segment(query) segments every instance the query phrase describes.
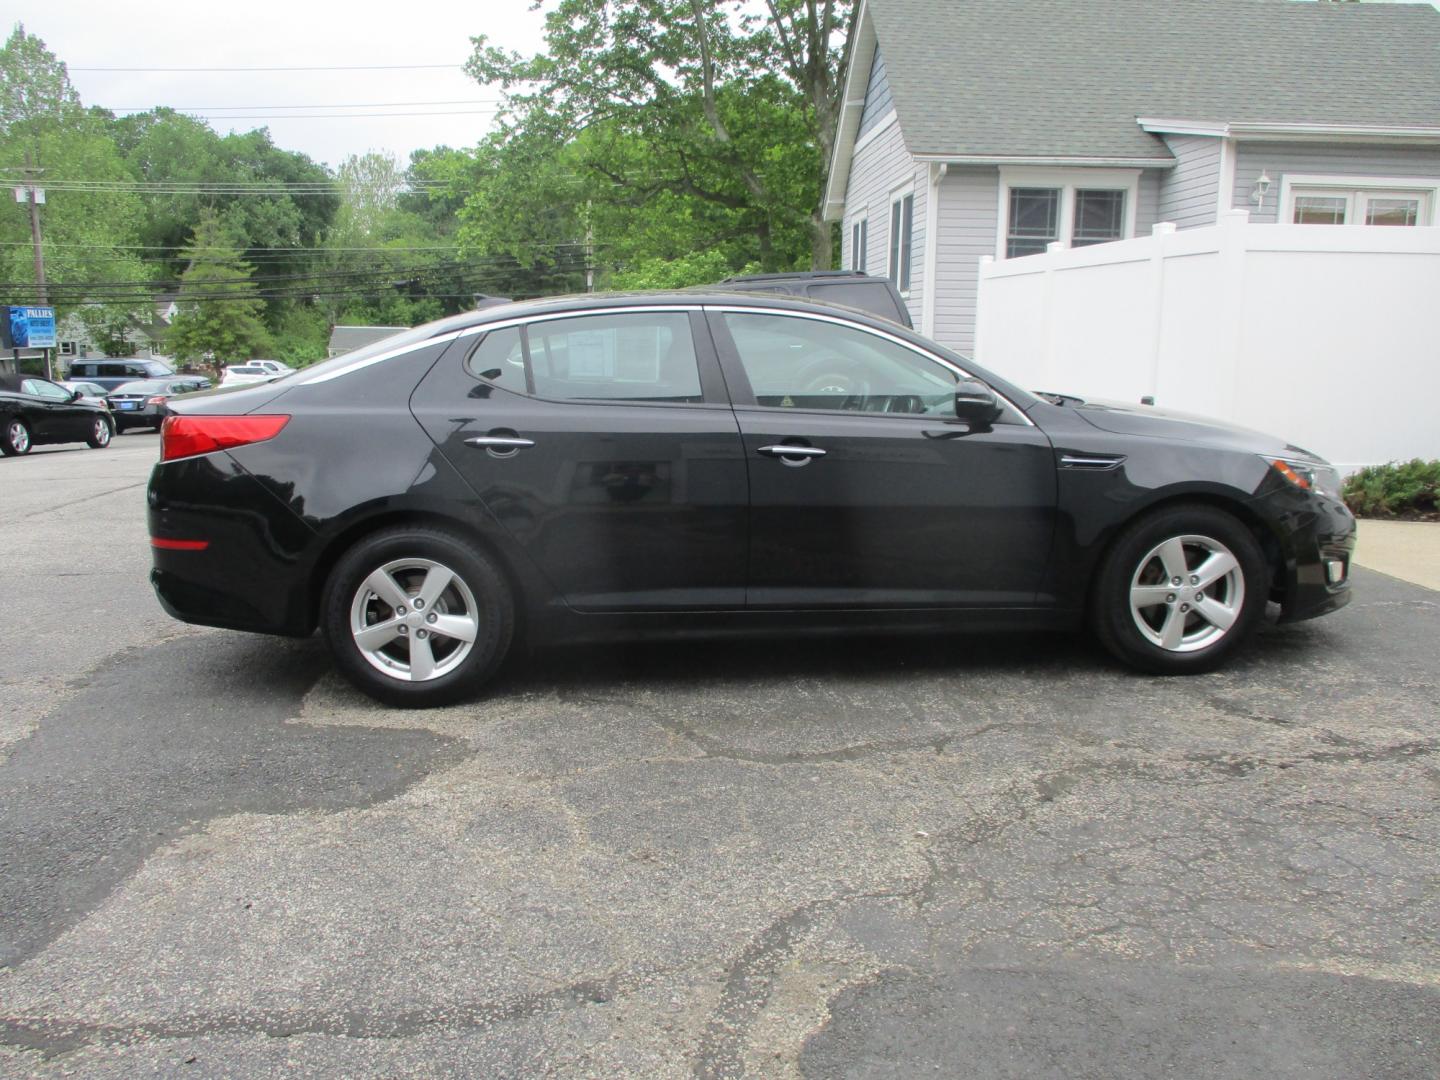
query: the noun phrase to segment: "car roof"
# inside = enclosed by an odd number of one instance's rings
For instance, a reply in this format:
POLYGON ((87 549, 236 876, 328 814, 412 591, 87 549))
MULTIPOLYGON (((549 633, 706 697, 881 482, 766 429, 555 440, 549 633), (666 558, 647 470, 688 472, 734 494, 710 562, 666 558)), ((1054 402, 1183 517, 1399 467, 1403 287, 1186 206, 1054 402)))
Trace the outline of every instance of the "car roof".
POLYGON ((744 275, 733 275, 722 279, 721 284, 760 282, 808 281, 813 280, 864 280, 888 282, 886 278, 876 277, 859 270, 813 270, 807 271, 779 272, 744 275))

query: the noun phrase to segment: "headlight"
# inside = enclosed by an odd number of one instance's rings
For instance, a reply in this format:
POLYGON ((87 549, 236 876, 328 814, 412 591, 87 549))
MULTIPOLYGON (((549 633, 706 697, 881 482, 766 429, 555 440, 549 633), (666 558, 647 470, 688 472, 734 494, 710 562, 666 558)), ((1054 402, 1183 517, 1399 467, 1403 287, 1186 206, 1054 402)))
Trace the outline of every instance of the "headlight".
POLYGON ((1297 458, 1275 458, 1263 457, 1271 469, 1287 482, 1297 488, 1335 497, 1339 496, 1341 485, 1339 472, 1327 463, 1297 458))

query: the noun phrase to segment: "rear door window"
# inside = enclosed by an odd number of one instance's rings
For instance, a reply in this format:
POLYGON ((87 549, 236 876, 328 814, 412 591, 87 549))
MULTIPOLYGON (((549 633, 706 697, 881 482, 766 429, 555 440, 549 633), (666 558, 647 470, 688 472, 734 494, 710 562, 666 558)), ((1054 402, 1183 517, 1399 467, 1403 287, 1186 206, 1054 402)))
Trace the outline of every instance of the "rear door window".
POLYGON ((601 313, 532 322, 522 329, 508 328, 492 332, 476 347, 467 364, 473 374, 505 389, 559 401, 625 401, 674 404, 701 403, 704 397, 688 312, 601 313))

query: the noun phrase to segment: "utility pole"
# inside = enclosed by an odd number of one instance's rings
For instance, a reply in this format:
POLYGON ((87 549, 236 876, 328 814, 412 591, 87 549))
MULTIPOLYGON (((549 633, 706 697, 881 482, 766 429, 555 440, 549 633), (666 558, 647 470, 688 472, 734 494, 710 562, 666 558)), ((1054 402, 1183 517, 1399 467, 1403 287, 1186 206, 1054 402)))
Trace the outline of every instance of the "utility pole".
MULTIPOLYGON (((44 189, 37 186, 36 180, 44 170, 32 167, 31 155, 27 150, 26 157, 24 191, 27 197, 33 247, 36 284, 36 305, 47 306, 47 293, 40 220, 38 206, 44 202, 44 189)), ((46 378, 53 378, 50 349, 46 348, 44 354, 46 378)), ((16 189, 17 200, 23 189, 16 189)))

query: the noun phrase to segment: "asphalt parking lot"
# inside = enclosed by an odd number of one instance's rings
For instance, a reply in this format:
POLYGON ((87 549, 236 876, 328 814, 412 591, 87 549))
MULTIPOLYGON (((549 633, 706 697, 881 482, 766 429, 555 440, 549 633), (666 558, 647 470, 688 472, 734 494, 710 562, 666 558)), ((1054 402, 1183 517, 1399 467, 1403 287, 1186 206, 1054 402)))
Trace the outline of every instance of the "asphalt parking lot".
POLYGON ((132 434, 105 451, 62 447, 0 462, 6 641, 0 671, 0 1074, 45 1076, 517 1076, 1426 1077, 1440 1069, 1440 593, 1360 569, 1349 609, 1313 623, 1265 628, 1243 661, 1216 675, 1161 681, 1124 672, 1080 639, 1050 636, 683 645, 541 653, 512 667, 484 699, 426 714, 383 710, 335 679, 321 645, 185 627, 163 615, 148 589, 143 488, 157 438, 132 434))

